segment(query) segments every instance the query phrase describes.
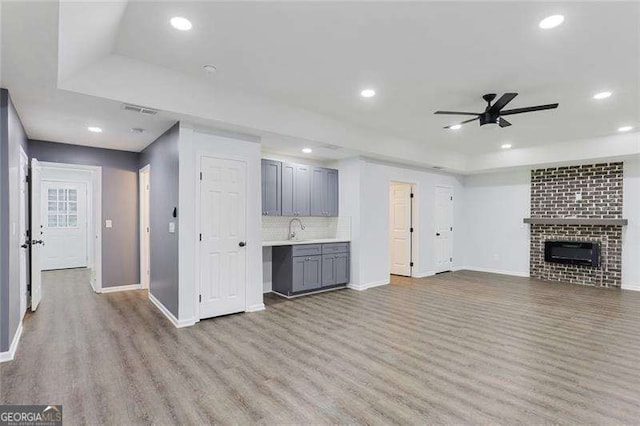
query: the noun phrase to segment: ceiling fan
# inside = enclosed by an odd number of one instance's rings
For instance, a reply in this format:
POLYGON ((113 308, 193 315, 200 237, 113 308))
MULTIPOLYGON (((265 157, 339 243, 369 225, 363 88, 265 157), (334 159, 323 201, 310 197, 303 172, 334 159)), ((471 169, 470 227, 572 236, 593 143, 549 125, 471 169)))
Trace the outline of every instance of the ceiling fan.
POLYGON ((452 111, 436 111, 435 114, 454 115, 472 115, 477 117, 444 127, 445 129, 458 128, 463 124, 477 120, 479 120, 480 126, 487 124, 497 124, 501 127, 511 126, 511 123, 501 117, 503 116, 557 108, 559 104, 558 103, 505 110, 502 109, 519 94, 516 93, 504 93, 493 105, 492 102, 495 98, 497 94, 484 94, 483 99, 488 103, 485 111, 481 113, 452 111))

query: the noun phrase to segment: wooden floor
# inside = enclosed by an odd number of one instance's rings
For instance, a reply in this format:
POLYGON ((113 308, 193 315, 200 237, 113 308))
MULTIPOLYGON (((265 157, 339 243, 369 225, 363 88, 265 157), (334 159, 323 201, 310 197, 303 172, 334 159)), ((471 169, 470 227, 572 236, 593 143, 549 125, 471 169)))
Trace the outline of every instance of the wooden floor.
POLYGON ((99 295, 92 293, 81 270, 46 273, 43 302, 35 315, 27 315, 16 360, 0 365, 1 404, 63 404, 66 423, 112 424, 155 423, 161 424, 344 423, 392 424, 425 423, 474 424, 505 423, 637 424, 640 420, 640 293, 541 282, 527 279, 464 271, 423 279, 393 279, 393 284, 364 291, 343 290, 292 300, 268 298, 267 311, 205 320, 190 328, 176 330, 148 300, 144 290, 99 295))

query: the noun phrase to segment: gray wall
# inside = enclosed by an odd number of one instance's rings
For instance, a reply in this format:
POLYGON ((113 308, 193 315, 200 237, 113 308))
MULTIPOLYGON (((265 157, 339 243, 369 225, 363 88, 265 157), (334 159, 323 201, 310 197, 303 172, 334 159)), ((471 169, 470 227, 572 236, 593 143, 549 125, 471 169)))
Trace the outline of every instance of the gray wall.
POLYGON ((0 353, 8 350, 18 327, 22 316, 20 309, 20 279, 19 262, 21 238, 19 234, 19 216, 20 212, 19 199, 19 172, 20 150, 21 145, 28 154, 26 135, 19 117, 11 101, 8 91, 0 88, 0 353))
POLYGON ((179 123, 176 124, 140 153, 139 168, 150 165, 150 203, 151 207, 150 216, 151 231, 150 238, 151 251, 150 266, 150 292, 178 319, 178 219, 172 217, 173 209, 178 206, 179 162, 178 146, 179 134, 179 123), (176 229, 175 233, 168 233, 169 222, 175 222, 176 229))
POLYGON ((29 140, 29 156, 40 161, 96 166, 101 166, 102 172, 102 287, 109 287, 136 284, 140 283, 139 264, 138 166, 139 153, 33 140, 29 140), (113 228, 105 228, 104 223, 109 218, 113 223, 113 228))

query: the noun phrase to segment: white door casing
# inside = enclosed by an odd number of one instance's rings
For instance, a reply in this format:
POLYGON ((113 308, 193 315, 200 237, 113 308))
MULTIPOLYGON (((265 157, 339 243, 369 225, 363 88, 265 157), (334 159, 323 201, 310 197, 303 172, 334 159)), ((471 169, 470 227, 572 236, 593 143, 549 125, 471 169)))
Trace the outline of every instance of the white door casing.
POLYGON ((49 270, 84 267, 88 267, 87 220, 87 185, 83 182, 42 181, 42 224, 46 243, 42 251, 42 270, 49 270))
POLYGON ((19 259, 20 261, 20 267, 19 271, 20 277, 20 314, 23 315, 25 313, 27 305, 27 291, 28 269, 27 253, 29 249, 28 222, 28 187, 27 183, 28 171, 28 158, 22 147, 20 150, 20 196, 19 239, 21 246, 19 259))
POLYGON ((435 203, 435 256, 436 272, 442 272, 452 270, 452 221, 453 203, 452 190, 450 187, 436 186, 435 203))
POLYGON ((32 234, 31 238, 32 242, 30 255, 31 265, 31 311, 36 310, 42 297, 41 274, 42 239, 41 216, 41 168, 37 159, 33 158, 31 162, 31 230, 32 234))
POLYGON ((403 183, 392 183, 390 186, 390 248, 390 273, 396 275, 411 276, 412 239, 411 230, 412 225, 411 196, 411 184, 403 183))
POLYGON ((200 200, 200 227, 201 239, 199 248, 200 268, 200 319, 245 311, 246 307, 246 244, 246 163, 242 161, 203 156, 200 161, 201 165, 200 200))
POLYGON ((139 170, 140 212, 140 273, 142 288, 149 288, 150 284, 150 197, 150 164, 139 170))

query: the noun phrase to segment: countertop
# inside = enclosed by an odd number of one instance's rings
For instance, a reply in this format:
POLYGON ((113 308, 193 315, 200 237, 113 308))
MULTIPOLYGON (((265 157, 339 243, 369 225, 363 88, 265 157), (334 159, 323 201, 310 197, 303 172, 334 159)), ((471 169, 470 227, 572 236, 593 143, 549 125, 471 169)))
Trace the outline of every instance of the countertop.
POLYGON ((350 239, 327 238, 329 239, 318 239, 296 240, 270 241, 263 241, 262 245, 263 247, 280 246, 298 245, 305 244, 314 244, 329 243, 350 242, 350 239))

